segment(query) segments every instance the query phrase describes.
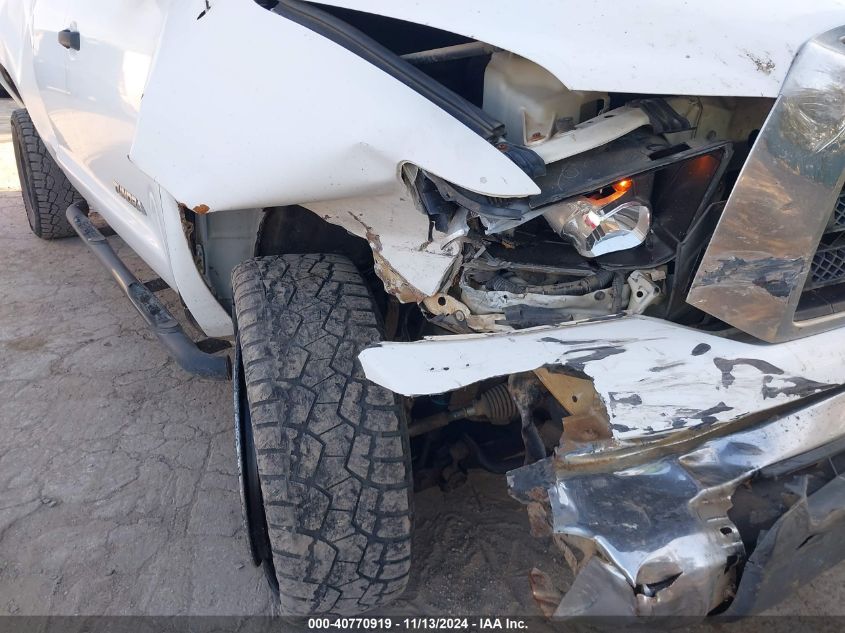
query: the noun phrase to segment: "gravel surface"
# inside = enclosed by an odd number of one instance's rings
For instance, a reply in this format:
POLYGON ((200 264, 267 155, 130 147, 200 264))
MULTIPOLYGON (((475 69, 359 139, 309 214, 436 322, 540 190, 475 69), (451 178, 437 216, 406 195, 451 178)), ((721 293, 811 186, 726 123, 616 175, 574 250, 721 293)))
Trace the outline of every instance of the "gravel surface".
MULTIPOLYGON (((77 239, 42 242, 29 233, 21 200, 8 135, 9 102, 4 102, 0 114, 0 364, 0 614, 270 614, 271 604, 262 573, 249 563, 241 520, 233 439, 230 386, 188 377, 168 358, 105 272, 77 239)), ((465 485, 451 492, 429 489, 416 496, 413 581, 403 600, 391 612, 434 614, 538 614, 528 591, 527 572, 536 565, 567 583, 563 560, 549 544, 529 537, 525 510, 506 495, 504 478, 473 472, 465 485)), ((845 566, 840 566, 798 592, 775 612, 784 614, 845 614, 845 566)), ((109 240, 144 281, 154 276, 115 236, 109 240)), ((173 307, 177 299, 169 289, 159 295, 173 307)))

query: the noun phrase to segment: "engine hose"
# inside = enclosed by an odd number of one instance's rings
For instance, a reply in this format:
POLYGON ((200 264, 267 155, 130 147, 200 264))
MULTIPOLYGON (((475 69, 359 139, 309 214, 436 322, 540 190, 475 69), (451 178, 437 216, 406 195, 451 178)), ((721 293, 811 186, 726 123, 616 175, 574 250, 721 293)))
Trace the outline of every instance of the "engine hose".
POLYGON ((613 275, 612 291, 613 289, 612 313, 616 314, 622 311, 623 306, 625 282, 625 278, 623 274, 618 272, 613 275))
POLYGON ((581 296, 608 287, 614 279, 614 273, 606 270, 600 270, 594 274, 574 281, 540 286, 522 285, 501 275, 492 278, 487 284, 488 290, 501 291, 517 294, 528 293, 550 295, 572 295, 581 296))

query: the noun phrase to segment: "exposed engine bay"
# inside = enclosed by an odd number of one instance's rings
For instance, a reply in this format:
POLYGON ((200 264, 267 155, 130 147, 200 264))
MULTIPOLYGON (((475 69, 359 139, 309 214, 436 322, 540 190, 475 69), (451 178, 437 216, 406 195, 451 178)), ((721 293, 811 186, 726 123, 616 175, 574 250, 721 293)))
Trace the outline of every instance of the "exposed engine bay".
POLYGON ((507 123, 504 134, 492 142, 536 181, 541 193, 527 198, 492 198, 452 185, 436 175, 406 165, 404 176, 431 222, 433 233, 444 233, 441 244, 462 244, 460 269, 451 279, 452 284, 421 302, 432 322, 454 333, 504 331, 619 313, 649 314, 691 324, 702 319, 683 301, 696 265, 714 227, 733 180, 771 105, 767 100, 726 100, 694 97, 659 98, 571 92, 541 68, 508 52, 493 52, 484 71, 483 109, 507 123))
MULTIPOLYGON (((349 29, 341 44, 350 48, 367 46, 368 55, 400 68, 392 71, 400 80, 440 92, 436 102, 448 102, 468 123, 536 183, 539 193, 523 198, 486 196, 406 162, 401 175, 411 202, 428 220, 428 235, 418 235, 418 252, 454 253, 435 292, 419 284, 385 256, 385 236, 364 217, 366 236, 376 255, 376 272, 400 300, 420 303, 432 324, 454 333, 505 331, 621 313, 653 315, 685 323, 714 324, 712 319, 685 304, 686 291, 736 175, 773 102, 767 99, 635 95, 570 91, 552 74, 533 62, 485 43, 420 25, 336 7, 321 6, 319 28, 349 29)), ((296 3, 271 3, 273 11, 305 23, 315 11, 296 3)), ((348 216, 324 203, 305 206, 329 220, 350 228, 348 216)))

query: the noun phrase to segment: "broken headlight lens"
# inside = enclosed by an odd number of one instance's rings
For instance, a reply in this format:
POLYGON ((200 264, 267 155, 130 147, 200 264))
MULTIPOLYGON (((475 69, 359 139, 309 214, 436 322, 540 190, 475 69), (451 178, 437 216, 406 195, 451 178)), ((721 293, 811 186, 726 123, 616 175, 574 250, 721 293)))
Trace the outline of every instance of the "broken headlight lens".
POLYGON ((648 202, 636 197, 636 188, 632 179, 623 179, 590 195, 571 198, 549 206, 545 209, 543 216, 558 235, 570 241, 581 256, 593 258, 610 253, 637 247, 646 239, 651 225, 651 209, 648 202))
POLYGON ((584 198, 556 204, 544 213, 544 217, 559 235, 570 240, 580 255, 592 258, 610 253, 633 248, 640 245, 647 236, 651 220, 651 211, 647 203, 636 201, 625 202, 604 207, 596 207, 584 198))

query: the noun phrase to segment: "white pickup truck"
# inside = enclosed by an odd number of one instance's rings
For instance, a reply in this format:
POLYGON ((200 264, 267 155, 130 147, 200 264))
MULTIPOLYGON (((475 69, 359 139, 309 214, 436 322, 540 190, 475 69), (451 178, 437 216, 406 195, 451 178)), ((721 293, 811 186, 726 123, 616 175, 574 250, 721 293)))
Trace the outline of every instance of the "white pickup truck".
POLYGON ((506 474, 510 494, 527 504, 533 532, 561 548, 577 576, 566 593, 539 570, 530 575, 541 606, 549 616, 747 614, 767 609, 789 590, 845 557, 845 333, 845 0, 631 0, 621 3, 562 0, 322 0, 0 0, 0 81, 21 107, 12 114, 13 137, 29 226, 41 239, 81 236, 185 371, 234 383, 234 416, 250 550, 288 614, 357 613, 381 607, 403 593, 410 571, 413 488, 455 485, 470 466, 506 474), (181 297, 186 314, 209 338, 231 340, 235 358, 201 349, 154 293, 123 265, 87 213, 91 208, 181 297))

